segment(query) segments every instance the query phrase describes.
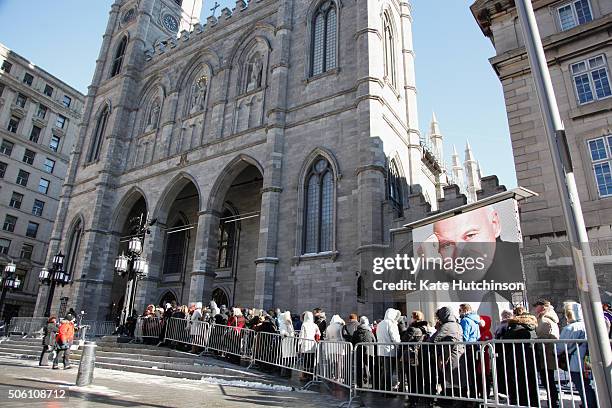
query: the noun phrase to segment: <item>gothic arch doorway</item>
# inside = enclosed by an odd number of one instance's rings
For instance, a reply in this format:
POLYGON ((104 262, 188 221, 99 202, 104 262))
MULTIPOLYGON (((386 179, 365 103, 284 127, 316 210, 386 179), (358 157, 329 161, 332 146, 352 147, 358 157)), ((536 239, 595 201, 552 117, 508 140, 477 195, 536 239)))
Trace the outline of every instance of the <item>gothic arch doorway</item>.
POLYGON ((228 304, 229 300, 229 299, 227 295, 224 290, 220 288, 217 288, 213 290, 212 297, 213 299, 216 303, 219 308, 222 305, 231 306, 228 304))
POLYGON ((178 301, 175 294, 171 291, 166 291, 162 296, 159 302, 157 303, 162 307, 166 307, 164 306, 168 303, 172 303, 173 301, 178 303, 178 301))

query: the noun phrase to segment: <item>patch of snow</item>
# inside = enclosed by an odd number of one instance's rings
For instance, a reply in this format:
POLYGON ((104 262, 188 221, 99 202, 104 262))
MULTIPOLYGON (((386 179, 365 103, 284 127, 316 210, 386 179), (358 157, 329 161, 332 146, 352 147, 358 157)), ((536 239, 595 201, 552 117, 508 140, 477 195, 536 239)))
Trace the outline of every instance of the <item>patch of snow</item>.
POLYGON ((210 377, 203 377, 200 381, 207 384, 237 387, 246 388, 250 388, 264 390, 280 392, 285 392, 296 391, 294 387, 272 384, 267 384, 258 382, 239 380, 227 380, 218 378, 210 377))

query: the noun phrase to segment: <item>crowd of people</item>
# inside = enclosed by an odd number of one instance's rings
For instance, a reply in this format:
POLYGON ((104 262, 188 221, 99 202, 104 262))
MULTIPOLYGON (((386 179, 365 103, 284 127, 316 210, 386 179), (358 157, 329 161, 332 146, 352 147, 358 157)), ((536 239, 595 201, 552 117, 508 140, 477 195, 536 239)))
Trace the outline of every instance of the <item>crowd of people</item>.
MULTIPOLYGON (((502 312, 502 322, 493 328, 491 316, 479 316, 469 304, 462 304, 456 312, 445 306, 436 311, 434 325, 429 323, 421 311, 414 311, 408 316, 403 316, 399 310, 388 308, 383 319, 371 323, 367 316, 348 315, 346 320, 334 314, 328 324, 325 312, 319 308, 296 315, 286 311, 219 307, 213 300, 206 308, 199 302, 189 306, 170 303, 162 307, 148 306, 140 318, 157 318, 161 322, 160 339, 164 338, 168 319, 175 318, 233 327, 236 334, 244 327, 258 333, 276 333, 284 337, 299 338, 301 343, 286 343, 281 341, 278 345, 282 357, 300 355, 302 366, 308 371, 316 364, 314 350, 317 341, 349 342, 355 347, 357 382, 358 388, 373 388, 385 391, 392 395, 395 391, 426 395, 441 395, 474 398, 492 394, 494 377, 500 395, 505 395, 512 405, 539 406, 539 386, 546 392, 549 407, 559 407, 561 391, 558 386, 559 376, 568 377, 583 403, 587 402, 589 407, 596 407, 597 403, 589 371, 588 348, 586 342, 536 342, 524 340, 578 340, 587 338, 580 304, 567 301, 563 307, 566 324, 561 330, 559 318, 549 300, 539 300, 533 306, 533 314, 521 306, 502 312), (483 363, 479 343, 493 339, 512 340, 516 342, 496 342, 493 349, 485 348, 483 363), (494 358, 496 368, 495 377, 491 371, 494 358)), ((609 305, 604 305, 604 314, 609 327, 612 320, 609 305)), ((201 352, 197 346, 193 346, 191 352, 201 352)))

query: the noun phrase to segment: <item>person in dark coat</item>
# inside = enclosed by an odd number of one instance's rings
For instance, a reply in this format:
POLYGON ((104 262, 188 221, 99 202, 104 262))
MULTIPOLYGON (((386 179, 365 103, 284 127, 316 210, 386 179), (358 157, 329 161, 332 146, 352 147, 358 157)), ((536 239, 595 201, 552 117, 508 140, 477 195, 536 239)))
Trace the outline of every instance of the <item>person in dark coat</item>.
MULTIPOLYGON (((441 385, 443 389, 442 395, 451 396, 459 396, 459 388, 463 386, 460 381, 460 369, 459 363, 465 351, 465 346, 462 344, 453 345, 443 344, 432 347, 424 345, 426 354, 432 368, 430 381, 424 384, 430 384, 431 388, 425 392, 428 394, 436 394, 437 385, 441 385)), ((438 330, 428 339, 430 343, 450 342, 461 343, 463 340, 463 330, 449 307, 442 307, 436 311, 435 315, 437 319, 436 329, 438 330)), ((426 377, 430 375, 428 370, 424 370, 426 377)))
POLYGON ((39 361, 39 366, 47 366, 52 360, 56 343, 56 337, 58 330, 57 322, 55 316, 51 316, 48 320, 46 325, 43 329, 42 350, 41 355, 39 361), (43 365, 43 362, 46 353, 50 353, 47 359, 43 365))
POLYGON ((324 339, 327 326, 327 324, 325 312, 323 312, 321 308, 316 308, 313 310, 314 322, 317 325, 322 336, 322 340, 324 339))
POLYGON ((342 330, 342 334, 344 341, 351 342, 352 337, 355 331, 359 325, 358 317, 357 314, 353 313, 349 315, 348 320, 345 325, 344 325, 342 330))
MULTIPOLYGON (((375 360, 375 351, 373 345, 367 345, 356 348, 356 379, 358 387, 372 386, 371 373, 373 369, 375 360)), ((355 348, 360 343, 376 343, 376 339, 370 327, 369 321, 366 316, 362 316, 359 321, 359 323, 351 338, 351 342, 355 348)))
MULTIPOLYGON (((498 344, 496 352, 497 356, 497 366, 498 388, 499 392, 508 395, 510 405, 533 406, 538 406, 538 380, 532 344, 522 342, 512 343, 498 344)), ((537 338, 536 330, 538 323, 535 316, 526 312, 524 308, 518 306, 514 312, 515 316, 508 321, 508 327, 501 340, 532 340, 537 338)))
MULTIPOLYGON (((403 342, 411 343, 410 345, 404 346, 403 353, 404 370, 406 374, 410 393, 424 394, 423 372, 429 369, 428 362, 423 359, 424 354, 421 346, 429 337, 428 333, 429 325, 427 321, 415 319, 413 311, 413 320, 408 326, 404 333, 399 333, 403 342)), ((409 406, 416 406, 419 402, 421 398, 409 397, 409 406)))

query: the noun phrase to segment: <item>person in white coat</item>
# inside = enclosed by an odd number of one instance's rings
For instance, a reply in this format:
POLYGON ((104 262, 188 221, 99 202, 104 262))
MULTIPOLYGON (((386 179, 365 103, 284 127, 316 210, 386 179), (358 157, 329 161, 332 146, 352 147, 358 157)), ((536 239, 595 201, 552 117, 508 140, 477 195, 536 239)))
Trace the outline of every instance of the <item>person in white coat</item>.
MULTIPOLYGON (((306 372, 313 372, 317 344, 321 337, 321 333, 317 324, 314 323, 313 313, 307 310, 303 315, 303 321, 300 333, 299 349, 303 363, 303 367, 306 372)), ((303 375, 300 379, 306 379, 303 375)))
POLYGON ((391 391, 393 387, 392 380, 394 372, 397 372, 397 348, 394 343, 401 343, 398 325, 401 315, 400 311, 392 308, 388 308, 385 314, 384 320, 378 324, 376 332, 378 355, 378 365, 374 379, 377 389, 391 391))
POLYGON ((291 370, 285 369, 294 365, 297 354, 295 346, 295 331, 294 329, 290 311, 286 311, 278 314, 279 332, 280 336, 282 336, 281 345, 281 361, 283 368, 281 371, 281 376, 286 377, 291 377, 291 370))
POLYGON ((203 316, 202 311, 202 302, 196 302, 194 310, 191 315, 189 323, 190 327, 190 335, 192 343, 192 353, 199 353, 199 345, 203 346, 203 326, 200 322, 203 316))
POLYGON ((337 380, 341 380, 344 378, 348 378, 348 375, 342 375, 344 365, 343 356, 346 354, 345 349, 346 345, 342 334, 345 324, 344 320, 338 315, 333 315, 331 320, 326 329, 323 343, 324 355, 320 357, 325 359, 323 364, 324 374, 326 374, 337 380))

